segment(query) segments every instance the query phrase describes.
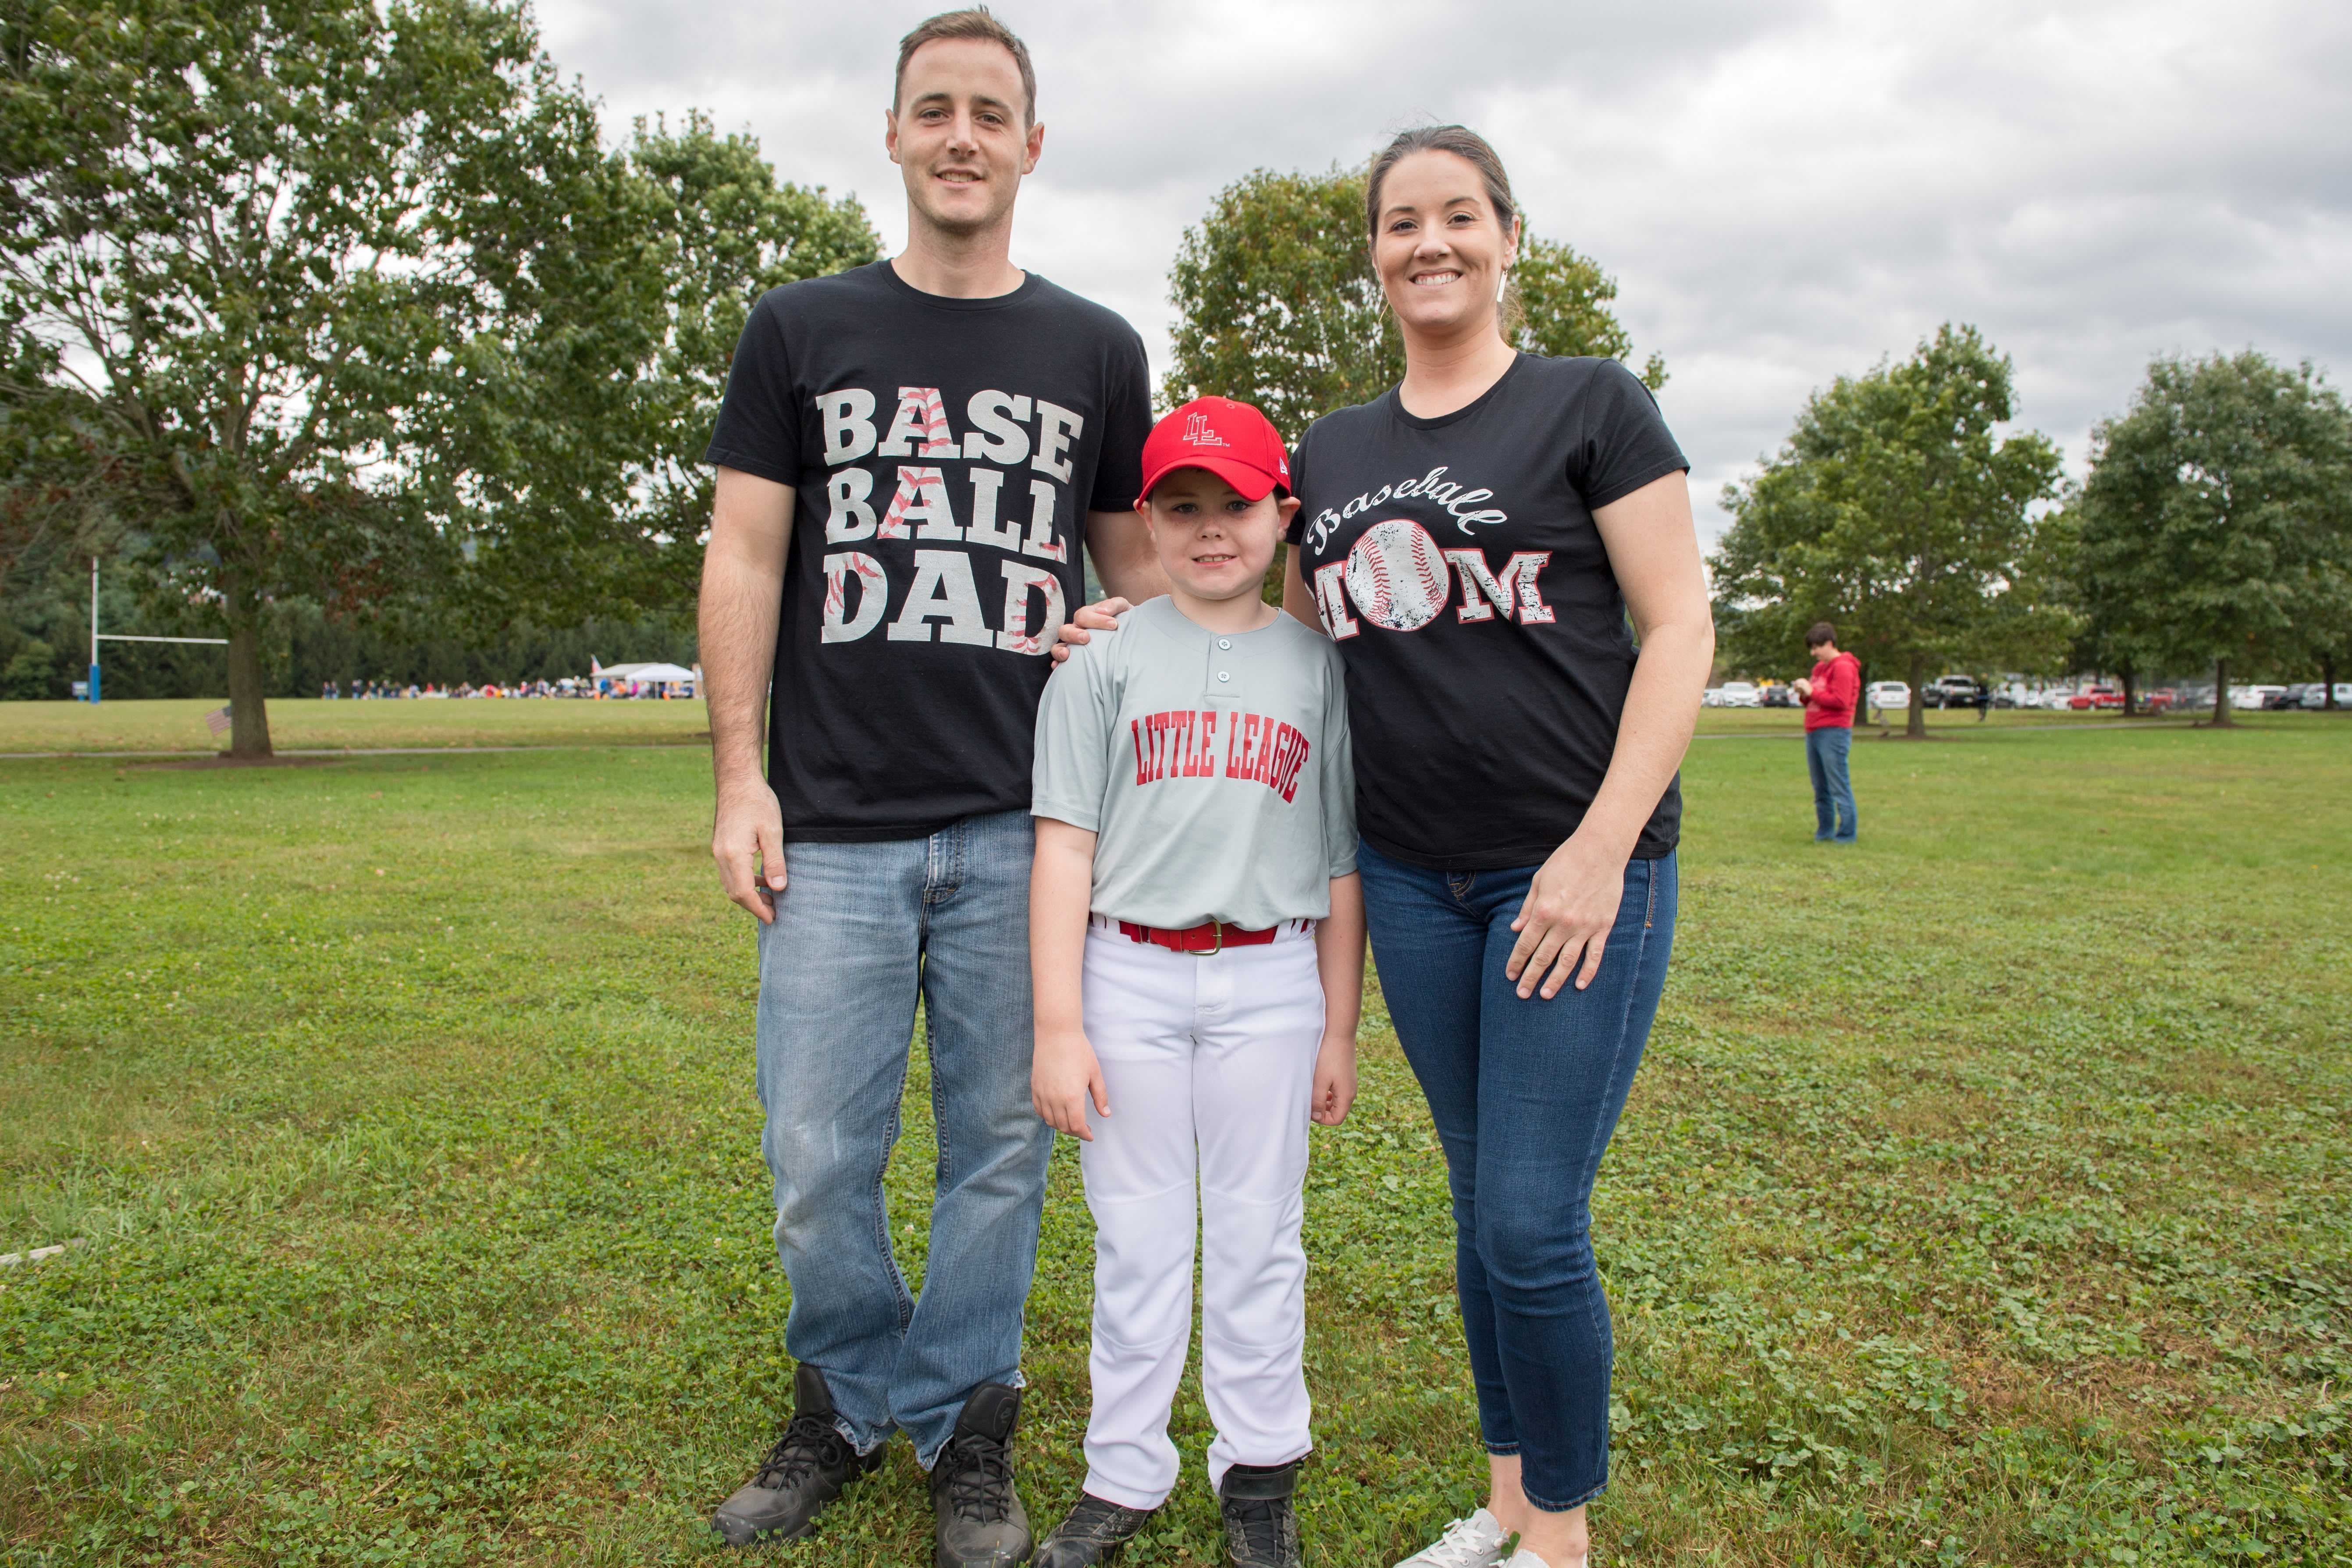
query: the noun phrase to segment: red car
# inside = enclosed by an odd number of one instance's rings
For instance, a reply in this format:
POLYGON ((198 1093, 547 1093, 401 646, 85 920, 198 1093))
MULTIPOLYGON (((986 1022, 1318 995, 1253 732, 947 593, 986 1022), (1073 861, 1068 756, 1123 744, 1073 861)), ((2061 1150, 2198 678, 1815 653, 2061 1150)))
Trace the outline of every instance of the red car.
POLYGON ((2120 691, 2111 687, 2096 686, 2076 692, 2069 700, 2069 707, 2076 711, 2088 710, 2121 710, 2125 703, 2120 691))

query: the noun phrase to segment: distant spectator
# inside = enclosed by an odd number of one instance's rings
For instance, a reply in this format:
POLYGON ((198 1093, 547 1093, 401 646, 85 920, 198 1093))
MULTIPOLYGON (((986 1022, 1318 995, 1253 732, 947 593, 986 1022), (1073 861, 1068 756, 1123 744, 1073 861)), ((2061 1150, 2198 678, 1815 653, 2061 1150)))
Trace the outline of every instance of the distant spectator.
POLYGON ((1861 688, 1859 660, 1836 647, 1834 626, 1826 622, 1814 624, 1806 636, 1809 650, 1815 662, 1811 674, 1792 683, 1806 710, 1805 727, 1808 762, 1817 812, 1817 841, 1853 843, 1857 838, 1858 818, 1849 772, 1850 736, 1861 688))

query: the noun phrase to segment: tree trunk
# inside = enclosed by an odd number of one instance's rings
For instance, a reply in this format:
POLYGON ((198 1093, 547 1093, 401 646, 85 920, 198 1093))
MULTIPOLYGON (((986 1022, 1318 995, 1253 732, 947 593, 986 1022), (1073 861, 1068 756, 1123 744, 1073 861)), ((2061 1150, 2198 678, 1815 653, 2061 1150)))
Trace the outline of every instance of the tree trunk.
POLYGON ((1926 660, 1923 652, 1911 655, 1908 665, 1909 683, 1911 689, 1906 731, 1906 739, 1925 739, 1927 733, 1923 699, 1923 686, 1926 660))
POLYGON ((2136 686, 2134 667, 2128 661, 2121 667, 2121 679, 2124 701, 2123 717, 2128 719, 2136 716, 2136 686))
POLYGON ((2336 699, 2336 664, 2332 655, 2323 657, 2322 665, 2325 690, 2323 708, 2327 710, 2335 710, 2337 706, 2336 699))
POLYGON ((252 603, 233 578, 226 586, 226 611, 229 626, 228 671, 232 728, 230 756, 241 759, 262 759, 273 755, 268 723, 261 651, 258 607, 252 603))
POLYGON ((2231 726, 2234 722, 2230 708, 2227 679, 2229 662, 2226 658, 2216 660, 2215 707, 2212 723, 2217 726, 2231 726))

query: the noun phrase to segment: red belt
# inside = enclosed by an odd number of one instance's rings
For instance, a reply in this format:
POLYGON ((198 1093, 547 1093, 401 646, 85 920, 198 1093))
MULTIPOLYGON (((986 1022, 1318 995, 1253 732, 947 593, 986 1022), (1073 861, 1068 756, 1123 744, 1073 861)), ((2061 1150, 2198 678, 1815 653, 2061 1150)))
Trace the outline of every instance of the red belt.
POLYGON ((1226 948, 1272 943, 1281 926, 1250 930, 1213 920, 1182 931, 1156 928, 1122 921, 1117 922, 1119 932, 1136 942, 1160 945, 1180 953, 1212 954, 1226 948))

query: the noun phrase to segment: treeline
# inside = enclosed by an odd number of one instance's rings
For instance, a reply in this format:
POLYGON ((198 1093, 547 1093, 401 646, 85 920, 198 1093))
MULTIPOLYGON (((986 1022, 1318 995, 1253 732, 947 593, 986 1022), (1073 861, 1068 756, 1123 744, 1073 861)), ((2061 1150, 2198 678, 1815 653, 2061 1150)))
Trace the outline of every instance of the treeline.
POLYGON ((1902 672, 1914 693, 1907 730, 1923 734, 1926 678, 1947 671, 2101 672, 2122 677, 2127 712, 2148 676, 2198 677, 2213 682, 2215 723, 2231 722, 2227 689, 2234 674, 2318 675, 2330 685, 2352 647, 2352 410, 2312 365, 2283 366, 2256 353, 2157 360, 2127 411, 2094 429, 2089 473, 2079 485, 2065 481, 2056 445, 2037 431, 2013 430, 2012 365, 1972 328, 1947 325, 1906 360, 1836 381, 1810 398, 1790 439, 1751 480, 1727 488, 1722 501, 1734 519, 1711 563, 1723 658, 1740 672, 1783 674, 1799 666, 1806 627, 1826 619, 1867 663, 1902 672))
MULTIPOLYGON (((418 659, 491 652, 509 626, 680 613, 692 604, 712 482, 698 458, 749 304, 768 287, 877 258, 878 240, 856 200, 780 183, 751 138, 719 135, 706 117, 645 122, 609 150, 593 102, 544 56, 521 0, 124 0, 102 5, 11 6, 0 61, 0 154, 10 193, 0 223, 0 584, 13 599, 69 594, 70 560, 100 556, 137 601, 110 628, 225 636, 235 752, 268 752, 267 694, 302 686, 300 625, 450 628, 418 644, 418 659), (289 650, 279 677, 266 645, 276 635, 289 650)), ((68 638, 65 616, 11 615, 13 681, 39 687, 68 638)))

